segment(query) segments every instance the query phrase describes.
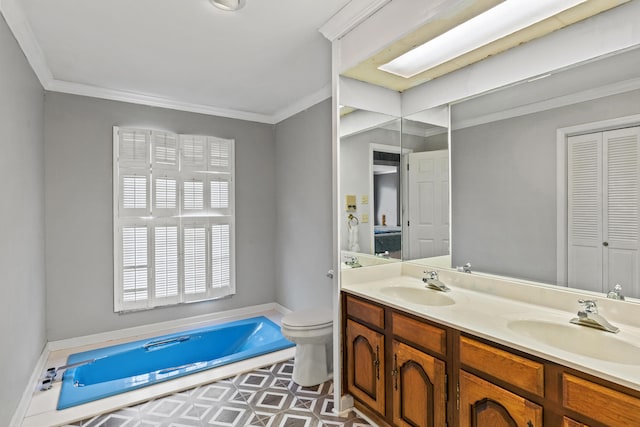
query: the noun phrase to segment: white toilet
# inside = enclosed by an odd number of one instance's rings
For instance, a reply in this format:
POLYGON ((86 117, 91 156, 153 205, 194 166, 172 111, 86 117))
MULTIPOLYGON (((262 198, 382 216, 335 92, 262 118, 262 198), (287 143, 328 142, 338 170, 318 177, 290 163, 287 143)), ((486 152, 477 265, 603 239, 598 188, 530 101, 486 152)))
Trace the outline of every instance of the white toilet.
POLYGON ((320 384, 332 378, 333 364, 332 350, 333 346, 332 339, 333 326, 332 313, 331 309, 307 309, 286 314, 281 321, 281 330, 285 337, 296 344, 296 349, 293 374, 293 381, 302 386, 311 386, 320 384))

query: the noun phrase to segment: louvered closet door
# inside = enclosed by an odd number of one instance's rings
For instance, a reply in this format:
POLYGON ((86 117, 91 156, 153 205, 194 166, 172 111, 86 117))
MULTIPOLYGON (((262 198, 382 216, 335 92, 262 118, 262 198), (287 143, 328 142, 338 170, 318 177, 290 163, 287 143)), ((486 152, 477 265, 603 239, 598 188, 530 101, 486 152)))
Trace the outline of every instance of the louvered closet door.
POLYGON ((604 164, 604 175, 606 179, 606 184, 603 190, 603 197, 605 201, 603 238, 607 245, 603 250, 604 260, 603 264, 604 292, 619 283, 623 288, 623 294, 630 296, 640 297, 639 276, 639 256, 640 252, 639 237, 639 219, 640 163, 639 154, 640 127, 636 127, 603 132, 604 164))
POLYGON ((602 133, 568 137, 568 280, 569 286, 601 292, 602 288, 603 231, 602 217, 603 213, 602 204, 602 133))
POLYGON ((616 284, 622 284, 624 295, 640 297, 639 273, 640 265, 640 147, 640 126, 572 137, 568 138, 568 180, 569 184, 568 215, 569 229, 568 244, 568 273, 569 285, 599 292, 607 292, 616 284))

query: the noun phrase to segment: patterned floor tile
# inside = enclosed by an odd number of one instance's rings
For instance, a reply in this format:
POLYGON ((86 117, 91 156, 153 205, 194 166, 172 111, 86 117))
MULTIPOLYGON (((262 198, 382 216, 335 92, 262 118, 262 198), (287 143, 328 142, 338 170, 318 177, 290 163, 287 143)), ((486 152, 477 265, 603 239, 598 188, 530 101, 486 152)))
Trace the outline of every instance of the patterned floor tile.
POLYGON ((292 381, 293 359, 171 395, 132 406, 121 410, 84 420, 73 425, 85 427, 208 427, 216 426, 227 427, 364 427, 371 426, 351 412, 341 418, 333 413, 333 385, 331 381, 312 387, 300 386, 292 381))

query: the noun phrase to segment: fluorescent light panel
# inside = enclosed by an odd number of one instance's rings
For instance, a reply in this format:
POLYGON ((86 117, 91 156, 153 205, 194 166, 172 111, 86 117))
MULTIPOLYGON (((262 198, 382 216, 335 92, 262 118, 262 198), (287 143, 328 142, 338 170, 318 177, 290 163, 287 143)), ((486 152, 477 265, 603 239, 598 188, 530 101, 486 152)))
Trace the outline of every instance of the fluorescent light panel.
POLYGON ((583 3, 588 0, 505 0, 505 1, 402 55, 378 68, 382 70, 405 78, 409 78, 507 36, 583 3))

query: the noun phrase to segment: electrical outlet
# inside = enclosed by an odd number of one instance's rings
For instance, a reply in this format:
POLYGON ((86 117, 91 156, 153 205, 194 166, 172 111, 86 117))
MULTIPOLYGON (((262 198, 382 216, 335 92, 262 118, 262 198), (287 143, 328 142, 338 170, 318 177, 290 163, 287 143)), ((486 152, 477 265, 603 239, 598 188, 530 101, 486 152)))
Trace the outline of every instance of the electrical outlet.
POLYGON ((368 214, 362 214, 361 217, 361 222, 364 223, 368 223, 369 221, 368 214))
POLYGON ((369 201, 368 195, 362 195, 361 198, 361 204, 368 204, 368 200, 369 201))

